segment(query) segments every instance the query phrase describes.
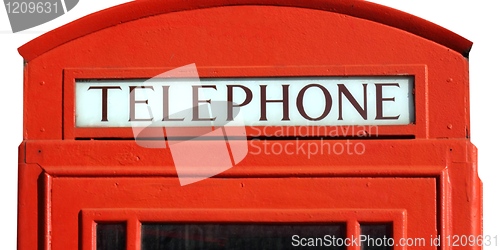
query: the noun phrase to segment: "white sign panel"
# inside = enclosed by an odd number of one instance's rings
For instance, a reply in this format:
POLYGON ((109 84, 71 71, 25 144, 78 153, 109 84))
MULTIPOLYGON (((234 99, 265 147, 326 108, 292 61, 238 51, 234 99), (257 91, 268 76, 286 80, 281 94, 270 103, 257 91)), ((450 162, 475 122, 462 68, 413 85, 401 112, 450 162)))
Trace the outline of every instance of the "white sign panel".
POLYGON ((402 125, 414 123, 414 115, 413 77, 405 76, 391 76, 387 77, 315 77, 239 78, 170 79, 94 80, 76 80, 76 127, 117 127, 150 126, 181 127, 223 125, 235 119, 237 115, 242 118, 245 126, 298 126, 317 125, 326 126, 349 125, 402 125))

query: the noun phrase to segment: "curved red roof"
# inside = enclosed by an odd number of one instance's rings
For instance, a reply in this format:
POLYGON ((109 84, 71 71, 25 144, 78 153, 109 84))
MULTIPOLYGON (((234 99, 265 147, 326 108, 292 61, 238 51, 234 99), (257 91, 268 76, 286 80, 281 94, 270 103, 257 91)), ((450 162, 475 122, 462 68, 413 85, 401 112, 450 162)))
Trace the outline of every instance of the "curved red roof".
POLYGON ((294 7, 314 9, 328 11, 347 15, 380 23, 400 29, 428 39, 458 52, 467 57, 472 46, 472 42, 442 27, 413 15, 373 3, 359 0, 309 0, 305 1, 281 0, 206 0, 202 1, 192 0, 138 0, 123 4, 91 14, 40 36, 17 49, 25 60, 29 61, 52 49, 70 41, 86 35, 112 26, 150 16, 173 12, 227 6, 250 5, 261 5, 294 7))

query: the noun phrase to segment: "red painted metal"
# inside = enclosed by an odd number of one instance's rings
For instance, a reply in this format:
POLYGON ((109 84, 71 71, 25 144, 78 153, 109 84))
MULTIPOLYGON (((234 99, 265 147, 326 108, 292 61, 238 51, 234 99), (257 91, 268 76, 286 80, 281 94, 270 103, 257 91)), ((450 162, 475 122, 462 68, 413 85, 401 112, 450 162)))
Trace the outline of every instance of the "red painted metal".
MULTIPOLYGON (((99 12, 43 35, 18 49, 25 60, 24 140, 19 149, 19 210, 18 249, 95 249, 95 221, 127 221, 129 249, 139 249, 140 222, 146 220, 287 222, 342 220, 348 222, 348 235, 359 235, 359 221, 393 221, 397 237, 423 237, 455 235, 480 235, 482 231, 482 186, 477 174, 477 151, 470 141, 467 53, 472 45, 469 41, 429 22, 389 8, 362 1, 335 1, 317 0, 300 2, 280 0, 146 1, 132 2, 99 12), (262 152, 264 141, 249 140, 249 153, 243 161, 227 171, 207 180, 180 188, 169 149, 149 149, 138 146, 133 140, 131 130, 120 128, 75 128, 74 93, 75 79, 149 78, 167 70, 196 62, 201 77, 344 76, 405 75, 414 76, 416 123, 403 126, 381 126, 369 137, 349 138, 351 142, 364 144, 364 154, 269 154, 262 152)), ((332 145, 348 141, 343 136, 322 140, 321 134, 307 140, 279 140, 271 137, 280 127, 270 127, 263 136, 270 136, 269 141, 282 147, 289 143, 312 143, 332 145)), ((347 127, 334 128, 347 134, 358 128, 347 127)), ((428 245, 417 249, 452 249, 448 246, 439 248, 428 245)), ((199 141, 209 147, 213 141, 199 141)), ((479 245, 462 249, 482 249, 479 245)))
POLYGON ((279 0, 210 0, 201 2, 194 0, 172 0, 167 4, 160 0, 153 1, 136 1, 100 11, 98 15, 90 15, 80 22, 73 22, 62 27, 39 38, 36 43, 29 43, 18 50, 26 60, 31 60, 44 53, 67 42, 97 31, 123 23, 151 16, 167 13, 171 13, 198 9, 213 8, 228 6, 243 6, 247 5, 268 6, 276 6, 313 9, 334 12, 372 21, 400 29, 436 42, 465 55, 469 53, 472 43, 466 39, 452 32, 418 17, 380 5, 364 1, 350 0, 331 1, 325 0, 314 0, 302 2, 279 0))

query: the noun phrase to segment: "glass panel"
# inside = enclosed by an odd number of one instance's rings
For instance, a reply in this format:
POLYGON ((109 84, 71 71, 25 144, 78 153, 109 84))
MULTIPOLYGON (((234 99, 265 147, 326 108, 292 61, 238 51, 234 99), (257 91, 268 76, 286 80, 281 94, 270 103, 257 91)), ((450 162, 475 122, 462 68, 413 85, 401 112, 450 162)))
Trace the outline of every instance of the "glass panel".
POLYGON ((252 250, 257 249, 261 250, 268 249, 300 249, 305 248, 309 249, 313 246, 320 249, 327 249, 342 250, 347 249, 343 246, 335 246, 335 239, 340 238, 344 239, 346 235, 346 227, 344 223, 330 224, 299 224, 295 225, 273 224, 155 224, 142 224, 141 250, 157 250, 164 249, 183 250, 206 249, 225 249, 252 250))
POLYGON ((126 250, 126 223, 98 223, 96 227, 96 238, 97 250, 126 250))
POLYGON ((360 239, 362 240, 361 245, 361 250, 392 250, 394 242, 393 241, 393 234, 392 223, 384 223, 382 224, 378 223, 369 223, 365 224, 361 224, 361 233, 362 237, 360 239))

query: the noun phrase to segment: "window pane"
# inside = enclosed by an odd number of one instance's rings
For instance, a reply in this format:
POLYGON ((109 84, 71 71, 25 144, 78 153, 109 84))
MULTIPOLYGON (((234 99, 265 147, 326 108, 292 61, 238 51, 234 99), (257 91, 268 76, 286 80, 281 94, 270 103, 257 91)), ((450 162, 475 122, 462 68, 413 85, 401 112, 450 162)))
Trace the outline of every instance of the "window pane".
POLYGON ((96 242, 97 246, 96 250, 125 250, 126 242, 126 223, 116 223, 112 224, 106 223, 99 223, 96 227, 96 235, 97 237, 96 242))
POLYGON ((361 250, 392 250, 394 242, 392 241, 393 237, 392 223, 376 224, 372 223, 368 224, 361 224, 361 235, 364 235, 366 240, 362 242, 361 250))
POLYGON ((326 225, 327 224, 298 224, 294 225, 274 224, 152 224, 142 224, 142 230, 141 250, 148 250, 171 249, 175 250, 208 249, 246 249, 251 250, 258 249, 262 250, 267 249, 300 249, 304 248, 311 249, 312 243, 316 248, 323 249, 345 250, 345 246, 334 246, 334 238, 340 238, 344 239, 346 235, 346 226, 342 223, 326 225))

